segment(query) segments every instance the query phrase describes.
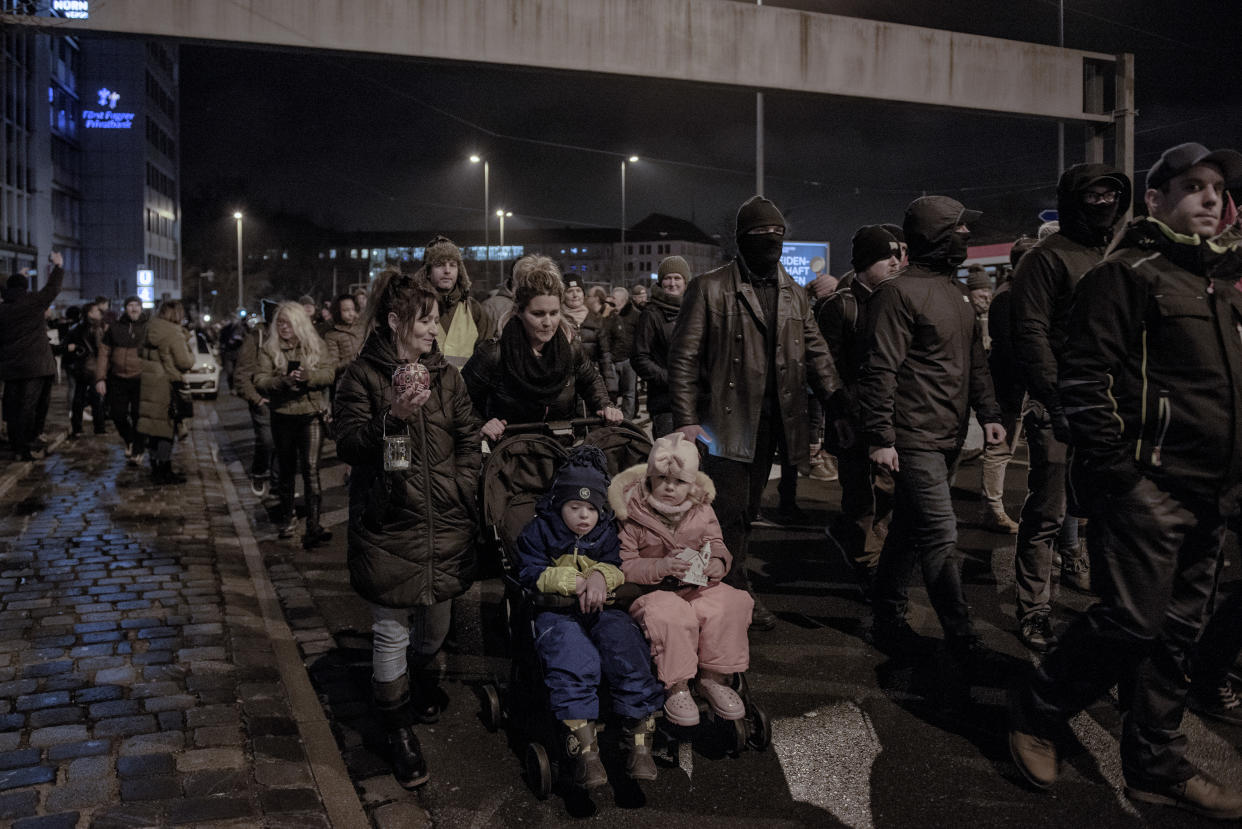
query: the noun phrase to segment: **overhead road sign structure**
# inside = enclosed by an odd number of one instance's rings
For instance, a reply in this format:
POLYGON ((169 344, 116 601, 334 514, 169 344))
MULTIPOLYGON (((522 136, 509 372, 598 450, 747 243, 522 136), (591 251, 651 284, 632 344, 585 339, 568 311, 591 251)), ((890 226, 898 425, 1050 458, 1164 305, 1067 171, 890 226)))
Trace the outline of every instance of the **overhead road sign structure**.
POLYGON ((1113 55, 934 29, 722 0, 369 0, 110 0, 90 5, 88 16, 75 18, 2 14, 0 22, 82 33, 90 31, 383 54, 680 80, 754 88, 866 98, 1084 122, 1113 123, 1115 109, 1089 94, 1095 78, 1113 70, 1113 55))

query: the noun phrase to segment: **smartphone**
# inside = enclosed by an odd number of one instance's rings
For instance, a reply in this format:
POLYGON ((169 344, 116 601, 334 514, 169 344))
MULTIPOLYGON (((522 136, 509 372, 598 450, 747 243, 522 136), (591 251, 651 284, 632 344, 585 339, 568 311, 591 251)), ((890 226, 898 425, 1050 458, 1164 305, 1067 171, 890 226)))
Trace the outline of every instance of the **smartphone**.
POLYGON ((300 360, 288 360, 288 374, 298 370, 300 367, 300 360))

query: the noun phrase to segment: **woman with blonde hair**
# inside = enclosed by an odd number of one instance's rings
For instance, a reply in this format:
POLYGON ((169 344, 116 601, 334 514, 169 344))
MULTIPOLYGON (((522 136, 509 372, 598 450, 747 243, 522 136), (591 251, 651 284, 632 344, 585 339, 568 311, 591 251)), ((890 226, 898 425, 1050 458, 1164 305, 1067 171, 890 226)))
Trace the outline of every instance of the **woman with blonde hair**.
POLYGON ((562 305, 565 288, 560 271, 549 258, 514 276, 515 311, 498 336, 480 344, 461 372, 477 412, 484 418, 483 435, 493 442, 501 438, 509 422, 528 423, 571 419, 580 415, 583 401, 588 411, 604 417, 609 423, 621 423, 622 412, 611 404, 606 387, 594 363, 587 356, 580 341, 571 338, 563 324, 562 305))
POLYGON ((326 391, 334 382, 335 366, 305 310, 296 302, 283 302, 277 308, 274 324, 276 336, 268 338, 261 347, 253 380, 255 388, 270 401, 272 428, 279 469, 280 539, 292 538, 297 527, 294 506, 295 474, 301 466, 306 502, 306 527, 302 547, 310 549, 330 539, 332 534, 320 525, 321 493, 318 467, 323 437, 322 414, 326 405, 326 391))

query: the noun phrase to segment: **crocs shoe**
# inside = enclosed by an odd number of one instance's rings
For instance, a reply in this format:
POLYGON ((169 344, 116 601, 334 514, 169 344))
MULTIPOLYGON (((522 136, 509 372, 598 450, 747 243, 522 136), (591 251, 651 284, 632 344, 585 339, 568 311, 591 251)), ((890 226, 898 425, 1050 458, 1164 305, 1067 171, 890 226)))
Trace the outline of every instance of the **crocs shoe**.
POLYGON ((720 718, 726 720, 735 720, 742 719, 745 715, 745 706, 741 698, 734 690, 711 679, 702 678, 698 679, 698 688, 716 715, 720 718))
POLYGON ((669 694, 664 705, 664 712, 667 719, 673 724, 686 727, 690 727, 698 725, 700 721, 699 710, 697 703, 687 688, 683 687, 681 689, 669 694))

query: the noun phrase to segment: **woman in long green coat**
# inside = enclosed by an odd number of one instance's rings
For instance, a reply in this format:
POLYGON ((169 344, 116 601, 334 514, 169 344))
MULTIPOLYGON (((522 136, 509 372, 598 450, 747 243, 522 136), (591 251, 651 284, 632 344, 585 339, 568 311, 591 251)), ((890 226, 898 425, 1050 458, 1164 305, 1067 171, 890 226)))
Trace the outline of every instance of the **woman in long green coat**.
POLYGON ((185 477, 173 471, 171 459, 176 427, 169 410, 172 396, 172 383, 183 381, 183 373, 193 367, 195 358, 188 340, 189 334, 180 324, 185 315, 181 301, 170 300, 162 303, 156 315, 149 323, 139 353, 142 362, 139 415, 137 431, 148 438, 153 482, 160 484, 185 482, 185 477))

